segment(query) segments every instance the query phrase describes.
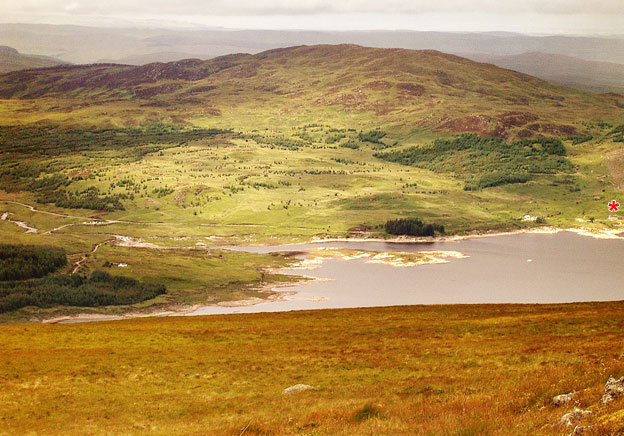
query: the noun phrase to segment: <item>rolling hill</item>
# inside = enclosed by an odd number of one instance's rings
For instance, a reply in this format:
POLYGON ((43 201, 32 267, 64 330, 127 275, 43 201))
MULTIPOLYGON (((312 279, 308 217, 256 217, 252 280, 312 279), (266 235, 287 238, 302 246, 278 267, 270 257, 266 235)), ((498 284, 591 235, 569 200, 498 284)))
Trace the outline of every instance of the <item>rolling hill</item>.
MULTIPOLYGON (((552 84, 525 74, 431 50, 380 49, 349 45, 316 45, 271 50, 254 55, 236 54, 203 61, 196 59, 136 66, 107 64, 61 66, 0 74, 0 235, 9 243, 54 245, 66 249, 69 271, 87 276, 102 267, 142 282, 166 285, 167 292, 148 301, 96 310, 109 315, 127 311, 150 311, 171 305, 267 298, 262 286, 290 279, 270 271, 289 262, 287 258, 203 250, 210 245, 309 241, 314 238, 391 237, 386 223, 405 218, 435 232, 451 234, 524 229, 545 224, 561 228, 622 231, 622 223, 607 212, 606 202, 621 197, 624 103, 618 95, 600 95, 552 84)), ((14 303, 0 319, 26 319, 82 313, 83 307, 33 308, 14 303)))
POLYGON ((505 32, 474 32, 356 31, 337 32, 321 31, 236 30, 217 28, 167 29, 99 28, 95 27, 33 24, 0 24, 0 44, 12 46, 23 52, 36 52, 74 63, 111 63, 139 65, 155 62, 171 62, 191 58, 208 59, 233 53, 258 53, 266 50, 299 45, 340 44, 354 44, 382 48, 402 48, 416 50, 436 50, 490 63, 530 74, 543 79, 592 91, 603 92, 609 91, 620 92, 620 79, 612 77, 620 70, 609 70, 611 66, 582 62, 588 61, 624 64, 624 39, 618 35, 600 37, 555 35, 539 36, 505 32), (536 66, 536 53, 549 53, 565 56, 552 58, 553 66, 536 66), (553 71, 553 67, 571 67, 571 71, 553 71))
POLYGON ((205 208, 217 222, 244 223, 262 221, 271 229, 276 220, 293 225, 289 232, 314 232, 327 232, 326 219, 312 214, 303 199, 315 198, 343 229, 364 228, 361 209, 376 227, 390 216, 418 210, 455 232, 485 228, 517 226, 516 218, 534 210, 521 206, 525 200, 540 204, 535 213, 568 225, 580 216, 602 212, 603 193, 616 189, 610 180, 622 180, 619 163, 624 115, 624 97, 614 94, 600 95, 557 85, 521 73, 435 51, 371 48, 352 45, 318 45, 276 49, 256 54, 235 54, 203 61, 198 59, 135 66, 107 64, 61 66, 9 73, 0 76, 0 148, 6 155, 6 165, 0 167, 5 191, 27 187, 37 200, 66 208, 84 207, 123 215, 124 209, 138 220, 172 214, 178 221, 181 206, 193 223, 205 208), (224 145, 214 150, 219 159, 233 159, 229 165, 216 165, 211 171, 219 176, 208 185, 196 181, 194 172, 202 173, 208 164, 178 159, 140 189, 133 186, 153 171, 127 167, 127 177, 109 186, 102 180, 72 183, 76 163, 86 157, 74 154, 102 147, 113 155, 92 157, 110 170, 132 156, 157 167, 165 153, 164 148, 198 141, 224 145), (395 192, 405 183, 401 173, 414 171, 424 177, 417 183, 432 187, 402 199, 395 192), (463 206, 462 213, 444 214, 433 209, 439 200, 463 206), (499 209, 487 204, 490 189, 507 186, 495 201, 499 209), (29 177, 38 177, 44 167, 53 177, 30 184, 29 177), (57 154, 75 157, 64 164, 46 160, 57 154), (371 202, 358 196, 364 187, 374 188, 371 202), (562 212, 550 212, 562 198, 568 198, 562 212), (282 178, 284 174, 301 177, 296 193, 292 180, 282 178), (191 170, 191 176, 177 177, 178 165, 191 170), (299 209, 292 208, 289 202, 300 197, 299 209), (31 158, 32 174, 23 163, 31 158), (230 146, 246 152, 230 154, 230 146), (332 175, 321 182, 318 175, 332 175), (266 196, 253 191, 267 189, 266 196), (16 161, 14 153, 26 155, 16 161))
MULTIPOLYGON (((614 197, 621 179, 621 135, 624 131, 624 102, 622 96, 596 94, 557 85, 520 73, 436 51, 370 48, 353 45, 318 45, 276 49, 256 54, 235 54, 203 61, 196 59, 136 66, 109 64, 59 66, 0 75, 0 154, 0 187, 8 193, 17 192, 25 205, 34 200, 63 209, 88 209, 133 222, 166 222, 162 236, 187 232, 209 222, 230 225, 254 224, 240 231, 252 239, 351 234, 351 229, 379 232, 387 219, 413 215, 444 226, 450 233, 524 227, 519 217, 529 215, 555 225, 568 226, 591 219, 597 225, 612 226, 604 212, 604 196, 614 197)), ((239 230, 227 235, 238 241, 239 230)))
POLYGON ((63 66, 0 76, 0 96, 18 105, 28 101, 29 109, 17 112, 12 109, 4 112, 6 121, 35 121, 50 117, 92 124, 131 125, 145 121, 194 122, 200 121, 220 127, 248 126, 252 127, 299 123, 303 120, 319 121, 331 119, 349 127, 395 125, 405 128, 428 128, 451 132, 471 132, 505 138, 533 136, 537 134, 568 136, 584 131, 583 122, 590 120, 608 120, 622 113, 623 100, 615 95, 599 96, 549 83, 527 75, 431 50, 380 49, 349 45, 319 45, 270 50, 256 55, 236 54, 203 61, 197 59, 133 66, 102 64, 83 66, 63 66))
POLYGON ((0 74, 27 69, 50 67, 63 64, 64 62, 50 57, 42 56, 25 55, 10 47, 4 46, 0 46, 0 74))

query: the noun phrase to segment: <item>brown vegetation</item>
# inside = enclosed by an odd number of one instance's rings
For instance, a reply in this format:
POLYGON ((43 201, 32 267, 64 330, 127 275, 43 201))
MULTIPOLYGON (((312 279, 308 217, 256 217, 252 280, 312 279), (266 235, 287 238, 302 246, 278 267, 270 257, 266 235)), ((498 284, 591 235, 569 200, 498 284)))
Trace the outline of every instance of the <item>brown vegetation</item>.
POLYGON ((66 325, 1 326, 0 366, 2 417, 0 424, 3 434, 57 435, 61 427, 64 435, 148 434, 153 435, 311 434, 322 435, 480 435, 503 436, 569 434, 573 428, 558 425, 563 415, 577 407, 590 410, 577 424, 593 427, 585 434, 602 435, 613 434, 624 425, 622 397, 604 405, 600 403, 607 378, 624 375, 622 302, 564 305, 511 305, 404 307, 140 320, 66 325), (311 385, 315 389, 284 396, 282 390, 297 384, 311 385), (570 403, 554 406, 552 396, 577 391, 570 403))

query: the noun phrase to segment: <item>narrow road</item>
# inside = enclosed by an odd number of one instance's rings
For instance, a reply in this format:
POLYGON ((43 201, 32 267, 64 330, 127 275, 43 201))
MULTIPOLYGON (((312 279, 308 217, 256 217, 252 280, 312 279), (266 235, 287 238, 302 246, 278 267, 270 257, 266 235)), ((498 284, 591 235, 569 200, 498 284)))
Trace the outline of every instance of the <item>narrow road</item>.
POLYGON ((52 212, 40 210, 31 205, 15 201, 9 200, 0 200, 1 201, 5 203, 14 204, 16 204, 25 207, 29 209, 33 212, 48 214, 50 215, 68 218, 89 219, 87 217, 83 217, 75 216, 67 214, 52 212))
MULTIPOLYGON (((52 212, 38 209, 31 205, 25 203, 9 200, 0 200, 0 202, 19 205, 27 208, 33 212, 46 214, 66 218, 71 218, 85 220, 85 221, 79 224, 90 224, 96 221, 98 221, 98 225, 107 225, 119 223, 124 224, 153 225, 160 225, 171 224, 164 222, 147 222, 137 221, 119 220, 95 220, 91 217, 79 216, 62 213, 52 212)), ((49 233, 58 229, 54 229, 45 233, 49 233)))

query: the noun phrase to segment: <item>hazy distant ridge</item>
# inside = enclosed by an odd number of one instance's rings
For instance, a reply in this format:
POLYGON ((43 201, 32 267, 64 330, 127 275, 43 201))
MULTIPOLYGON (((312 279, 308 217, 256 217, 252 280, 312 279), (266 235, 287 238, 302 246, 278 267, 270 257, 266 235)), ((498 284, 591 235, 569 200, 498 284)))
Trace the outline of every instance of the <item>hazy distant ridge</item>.
POLYGON ((64 63, 62 61, 48 57, 43 56, 25 55, 19 53, 18 51, 11 47, 5 46, 0 46, 0 74, 27 69, 49 67, 60 65, 64 63))
POLYGON ((597 92, 609 92, 624 93, 624 65, 614 63, 589 61, 569 56, 547 53, 534 52, 517 55, 498 56, 485 54, 465 54, 466 57, 477 61, 491 63, 500 67, 529 74, 549 81, 581 89, 597 92))
POLYGON ((353 31, 343 32, 251 30, 193 30, 98 28, 92 27, 20 24, 0 24, 0 44, 8 45, 24 52, 38 53, 56 57, 72 63, 86 63, 123 60, 129 63, 141 63, 141 56, 150 55, 149 61, 156 60, 172 61, 171 52, 186 57, 208 58, 233 53, 257 53, 268 49, 299 45, 351 43, 371 47, 388 48, 433 49, 453 54, 480 53, 496 55, 509 55, 530 52, 556 53, 588 60, 624 63, 624 39, 617 37, 535 36, 501 32, 485 33, 423 32, 405 31, 353 31), (158 60, 159 55, 167 56, 158 60))

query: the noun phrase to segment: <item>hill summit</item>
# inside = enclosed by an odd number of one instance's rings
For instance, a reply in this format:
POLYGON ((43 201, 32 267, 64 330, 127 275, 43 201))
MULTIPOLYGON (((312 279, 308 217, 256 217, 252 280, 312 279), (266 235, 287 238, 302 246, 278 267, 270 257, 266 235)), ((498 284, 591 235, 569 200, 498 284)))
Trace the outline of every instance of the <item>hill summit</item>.
POLYGON ((6 46, 0 46, 0 74, 15 71, 27 69, 48 67, 55 66, 62 64, 63 62, 50 57, 26 55, 21 54, 14 48, 6 46))
POLYGON ((579 123, 586 118, 600 119, 622 109, 622 99, 616 95, 601 96, 552 84, 527 75, 432 50, 381 49, 346 44, 302 46, 271 50, 254 55, 235 54, 204 61, 196 59, 136 66, 101 64, 82 66, 61 66, 0 76, 0 98, 43 101, 52 96, 60 102, 62 111, 82 100, 99 107, 113 123, 125 118, 118 110, 157 111, 156 118, 183 120, 226 116, 262 118, 267 123, 300 117, 322 120, 341 114, 349 114, 349 118, 378 124, 397 123, 403 125, 454 132, 473 132, 491 136, 574 135, 580 130, 579 123))
POLYGON ((11 47, 5 46, 0 46, 0 56, 15 56, 19 55, 19 52, 15 49, 11 47))

